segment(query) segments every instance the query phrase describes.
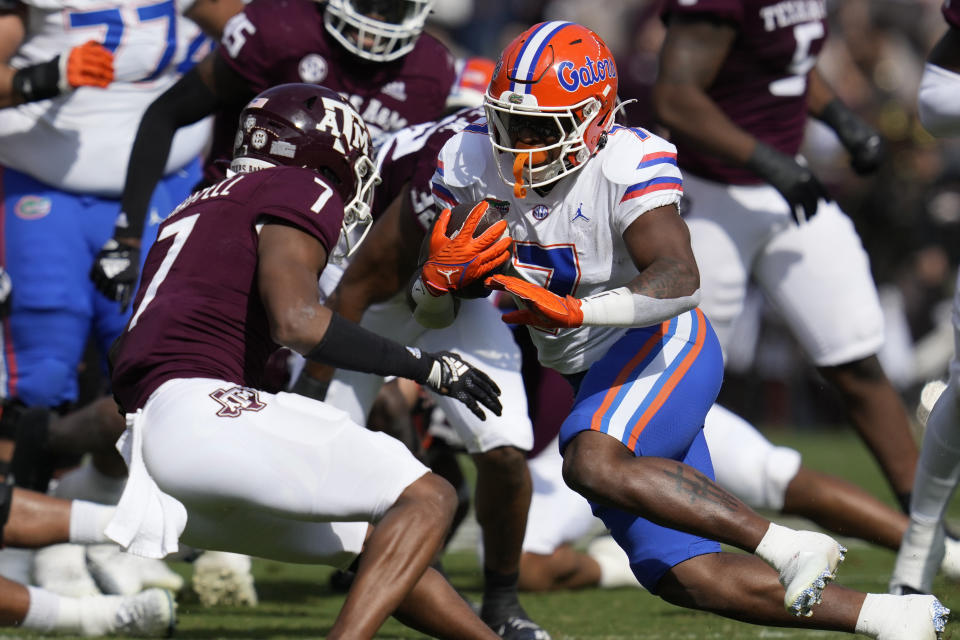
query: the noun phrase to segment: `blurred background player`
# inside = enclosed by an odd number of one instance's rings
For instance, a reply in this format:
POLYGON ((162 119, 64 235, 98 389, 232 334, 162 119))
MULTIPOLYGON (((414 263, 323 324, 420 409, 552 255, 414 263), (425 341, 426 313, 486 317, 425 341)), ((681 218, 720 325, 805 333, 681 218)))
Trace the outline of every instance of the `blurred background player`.
MULTIPOLYGON (((84 597, 68 597, 45 589, 28 586, 0 577, 0 626, 14 626, 39 632, 70 633, 83 636, 100 636, 114 633, 135 637, 167 637, 175 625, 175 604, 170 591, 155 588, 129 595, 91 595, 84 597)), ((8 484, 0 484, 0 543, 8 546, 33 548, 67 541, 78 544, 107 543, 104 529, 115 513, 115 507, 76 500, 68 501, 13 487, 8 484)))
POLYGON ((826 2, 806 2, 791 11, 779 11, 777 2, 724 0, 690 3, 671 0, 664 7, 667 32, 653 95, 656 112, 678 147, 678 159, 685 178, 683 211, 703 280, 703 309, 716 328, 722 345, 729 343, 732 324, 742 308, 748 280, 753 277, 769 300, 783 311, 783 317, 820 373, 842 394, 848 416, 878 462, 905 511, 916 465, 916 447, 903 404, 875 356, 883 341, 883 319, 867 256, 852 224, 802 161, 795 160, 809 113, 831 127, 848 150, 853 167, 862 174, 875 170, 883 159, 881 137, 839 102, 814 67, 826 34, 826 2))
MULTIPOLYGON (((578 392, 574 409, 562 426, 560 437, 564 480, 586 498, 629 555, 634 572, 644 586, 669 602, 756 623, 831 629, 885 638, 934 637, 943 627, 946 611, 935 598, 864 594, 825 583, 831 580, 845 550, 824 534, 796 531, 770 523, 711 481, 712 467, 702 432, 703 419, 719 388, 722 371, 721 349, 703 313, 696 309, 699 280, 688 233, 676 207, 683 190, 672 145, 646 131, 614 126, 617 78, 612 55, 597 35, 574 23, 555 21, 533 26, 507 45, 485 98, 489 134, 464 129, 449 140, 440 152, 434 187, 452 202, 473 202, 482 197, 503 199, 514 245, 510 274, 487 277, 487 286, 510 292, 521 308, 504 316, 504 321, 527 324, 542 363, 566 375, 578 392), (722 553, 716 540, 756 552, 756 556, 722 553), (791 618, 808 612, 824 597, 813 618, 791 618)), ((467 278, 454 285, 432 277, 431 266, 449 244, 435 243, 420 273, 452 303, 458 286, 470 284, 468 255, 458 265, 467 278)), ((413 290, 413 300, 423 305, 424 296, 413 290)))
MULTIPOLYGON (((76 413, 59 417, 78 401, 78 369, 89 337, 103 356, 129 316, 96 292, 87 275, 100 248, 111 238, 120 211, 119 197, 136 128, 146 107, 210 49, 198 23, 216 36, 223 25, 223 14, 243 7, 240 0, 181 0, 141 4, 129 2, 7 2, 0 17, 5 72, 7 104, 17 105, 0 111, 0 156, 4 209, 2 262, 16 291, 10 317, 4 321, 5 342, 0 383, 5 400, 4 437, 19 441, 14 454, 14 475, 19 484, 45 490, 55 462, 53 454, 77 456, 95 450, 94 463, 62 480, 59 491, 63 495, 115 502, 124 484, 124 468, 112 446, 124 426, 111 398, 103 397, 76 413), (96 88, 73 86, 96 81, 96 88)), ((148 245, 162 216, 187 195, 199 176, 199 154, 208 138, 210 123, 199 123, 177 136, 158 188, 147 195, 152 214, 142 234, 148 245)), ((52 548, 38 559, 37 578, 52 587, 99 593, 85 568, 84 548, 52 548)), ((122 272, 124 257, 110 264, 122 272)))
MULTIPOLYGON (((897 558, 890 584, 891 593, 929 593, 942 556, 943 520, 948 505, 960 480, 960 419, 957 404, 960 400, 960 363, 957 358, 960 351, 960 284, 954 293, 953 316, 955 346, 947 385, 930 412, 926 425, 910 508, 910 525, 897 558)), ((924 127, 936 137, 960 137, 960 6, 947 0, 943 6, 943 15, 950 27, 929 53, 918 98, 919 114, 924 127)))
POLYGON ((353 226, 370 224, 369 206, 378 177, 370 153, 370 135, 358 113, 337 93, 320 85, 283 84, 259 94, 243 109, 228 178, 192 195, 165 220, 148 258, 130 322, 111 353, 113 390, 129 421, 122 444, 131 475, 107 534, 134 553, 158 558, 177 549, 181 535, 188 544, 292 561, 343 565, 359 555, 357 576, 328 637, 370 638, 394 610, 409 624, 436 637, 495 638, 439 573, 426 569, 443 540, 456 504, 452 488, 424 467, 396 439, 364 429, 328 405, 293 394, 275 394, 262 390, 268 356, 282 345, 313 359, 374 372, 402 375, 459 400, 479 416, 500 412, 496 386, 452 353, 430 354, 384 339, 333 314, 318 302, 316 284, 330 254, 350 236, 353 226))
POLYGON ((454 81, 454 61, 446 47, 430 35, 421 33, 433 0, 332 0, 323 4, 310 0, 292 0, 279 4, 271 0, 255 0, 228 22, 219 47, 152 104, 143 117, 130 158, 121 207, 125 215, 115 230, 112 242, 102 250, 94 279, 102 292, 118 301, 136 278, 135 271, 114 272, 106 267, 117 254, 130 255, 136 251, 141 229, 147 217, 149 195, 160 177, 176 131, 211 114, 216 114, 213 141, 203 174, 208 184, 220 179, 229 160, 238 113, 251 97, 273 85, 292 82, 320 83, 344 95, 369 125, 375 147, 383 133, 440 116, 454 81))

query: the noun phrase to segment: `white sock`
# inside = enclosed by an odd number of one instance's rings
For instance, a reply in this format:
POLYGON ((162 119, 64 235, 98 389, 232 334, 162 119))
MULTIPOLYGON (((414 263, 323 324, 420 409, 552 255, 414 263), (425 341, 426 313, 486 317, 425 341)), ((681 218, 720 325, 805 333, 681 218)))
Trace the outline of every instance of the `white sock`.
POLYGON ((778 571, 796 554, 796 540, 793 535, 795 530, 771 522, 766 533, 758 545, 754 553, 778 571))
POLYGON ((887 627, 886 617, 891 614, 895 615, 903 609, 897 605, 901 596, 868 593, 860 611, 854 632, 874 637, 887 627))
POLYGON ((116 507, 98 504, 81 500, 74 500, 71 505, 69 542, 79 544, 90 544, 110 542, 104 533, 106 527, 113 517, 116 511, 116 507))
POLYGON ((59 602, 61 597, 51 592, 36 587, 28 586, 29 598, 29 605, 27 613, 21 624, 22 628, 47 632, 54 630, 60 607, 59 602))
POLYGON ((960 429, 957 406, 960 381, 951 376, 948 386, 936 403, 928 419, 917 469, 911 503, 911 515, 920 522, 940 522, 960 479, 960 429))

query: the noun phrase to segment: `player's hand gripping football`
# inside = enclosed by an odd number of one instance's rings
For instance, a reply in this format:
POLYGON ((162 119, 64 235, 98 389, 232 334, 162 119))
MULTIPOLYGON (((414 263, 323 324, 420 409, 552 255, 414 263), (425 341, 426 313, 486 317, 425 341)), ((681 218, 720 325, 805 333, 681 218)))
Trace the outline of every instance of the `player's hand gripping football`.
POLYGON ((488 201, 480 201, 470 212, 458 233, 453 238, 447 237, 447 228, 451 215, 451 209, 445 209, 438 218, 431 233, 428 258, 421 270, 421 277, 428 289, 435 295, 461 290, 480 279, 510 258, 511 237, 502 237, 507 225, 505 220, 497 221, 478 237, 473 237, 478 224, 490 205, 488 201))
POLYGON ((480 406, 481 404, 498 416, 503 412, 499 399, 500 389, 492 379, 482 371, 471 366, 455 353, 447 351, 423 354, 428 357, 432 357, 434 361, 427 379, 424 383, 428 388, 442 395, 446 395, 462 402, 481 420, 485 420, 486 416, 480 406))
POLYGON ((523 309, 506 313, 502 316, 502 320, 507 323, 525 324, 547 329, 580 327, 584 321, 580 300, 569 295, 561 297, 543 287, 512 276, 496 275, 486 279, 485 284, 488 288, 509 292, 523 303, 523 309))
POLYGON ((62 77, 70 87, 90 86, 104 88, 112 82, 114 77, 113 54, 98 42, 91 40, 70 50, 63 64, 65 68, 61 71, 62 77))
POLYGON ((136 286, 139 273, 139 262, 140 252, 139 248, 126 242, 111 238, 100 250, 91 268, 90 277, 96 288, 108 298, 120 303, 121 310, 125 311, 128 307, 136 286))

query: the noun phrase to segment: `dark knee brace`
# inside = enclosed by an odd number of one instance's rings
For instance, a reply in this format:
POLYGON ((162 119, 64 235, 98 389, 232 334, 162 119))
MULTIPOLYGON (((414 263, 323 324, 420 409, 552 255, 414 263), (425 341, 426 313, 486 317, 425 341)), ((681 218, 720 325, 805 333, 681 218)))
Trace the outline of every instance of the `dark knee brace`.
POLYGON ((3 538, 3 533, 10 513, 12 498, 13 485, 5 482, 0 482, 0 548, 4 547, 3 538))
POLYGON ((47 449, 48 433, 51 411, 46 408, 19 408, 15 421, 15 447, 11 467, 14 483, 17 486, 45 493, 55 467, 54 458, 47 449))

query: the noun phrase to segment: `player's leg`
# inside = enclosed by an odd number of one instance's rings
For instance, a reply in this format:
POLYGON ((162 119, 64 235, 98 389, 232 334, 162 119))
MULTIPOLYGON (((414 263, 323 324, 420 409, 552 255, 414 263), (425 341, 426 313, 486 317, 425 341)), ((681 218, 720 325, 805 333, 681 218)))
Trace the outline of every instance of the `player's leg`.
POLYGON ((481 617, 505 637, 534 638, 539 631, 519 603, 517 593, 521 553, 532 492, 532 485, 525 454, 533 445, 533 435, 521 371, 520 351, 509 330, 500 320, 500 313, 488 299, 463 300, 457 321, 447 329, 425 333, 416 344, 426 350, 453 349, 474 365, 483 369, 499 385, 504 412, 500 417, 488 413, 482 422, 462 405, 445 397, 437 396, 438 404, 460 436, 477 467, 475 510, 482 532, 484 559, 484 593, 481 617))
POLYGON ((773 445, 747 421, 719 405, 714 405, 706 414, 704 431, 710 451, 717 483, 755 509, 767 509, 790 515, 799 515, 809 519, 826 529, 847 536, 857 537, 893 549, 898 547, 907 523, 905 515, 895 511, 864 490, 839 478, 804 467, 799 452, 791 448, 773 445))
MULTIPOLYGON (((910 431, 908 418, 901 399, 885 375, 875 355, 883 340, 883 320, 876 289, 871 276, 868 257, 852 224, 835 203, 821 203, 816 216, 801 226, 787 224, 772 237, 756 260, 753 273, 759 285, 777 308, 819 371, 837 388, 843 398, 850 420, 877 460, 901 504, 905 505, 912 487, 918 450, 910 431)), ((788 214, 784 208, 781 214, 786 221, 788 214)))
MULTIPOLYGON (((943 537, 942 522, 946 509, 960 482, 960 413, 957 406, 960 401, 960 362, 955 355, 951 362, 948 384, 934 405, 927 420, 916 476, 916 482, 910 505, 910 524, 899 552, 890 583, 891 592, 910 591, 929 592, 939 563, 939 540, 943 537)), ((955 349, 960 347, 960 287, 954 294, 953 316, 955 349)))
POLYGON ((584 498, 565 485, 562 475, 562 458, 559 453, 558 442, 556 437, 538 455, 528 461, 533 484, 533 491, 520 563, 520 589, 528 591, 542 591, 579 588, 601 585, 602 567, 592 557, 576 550, 569 544, 587 534, 598 522, 584 498))
POLYGON ((174 602, 167 591, 156 589, 130 597, 112 596, 95 596, 83 598, 69 598, 35 587, 28 587, 0 577, 0 627, 17 627, 41 633, 59 632, 87 636, 101 636, 109 634, 118 634, 130 637, 164 637, 171 633, 176 623, 174 602))
POLYGON ((630 553, 622 522, 612 522, 610 514, 629 514, 628 527, 650 524, 681 538, 672 547, 644 542, 645 553, 629 555, 636 574, 647 589, 655 585, 659 575, 637 572, 637 566, 648 564, 660 572, 693 556, 719 550, 714 539, 758 554, 779 572, 786 589, 784 605, 800 613, 808 611, 842 559, 843 548, 827 536, 806 532, 796 532, 770 523, 712 481, 713 473, 701 426, 720 386, 722 366, 719 345, 703 313, 696 309, 662 325, 629 331, 586 371, 574 379, 578 392, 575 407, 561 429, 561 445, 564 457, 564 480, 590 501, 620 544, 630 553))
MULTIPOLYGON (((182 502, 191 514, 182 538, 192 546, 273 557, 279 560, 325 562, 340 566, 358 552, 366 527, 351 526, 349 537, 343 537, 325 521, 336 520, 377 522, 373 533, 366 542, 353 586, 329 637, 341 637, 347 632, 369 638, 413 588, 442 544, 457 499, 449 485, 426 470, 397 440, 352 424, 344 412, 295 394, 257 394, 217 381, 183 380, 169 382, 155 392, 133 429, 143 428, 143 457, 146 468, 162 490, 182 502), (210 527, 200 532, 201 522, 192 515, 213 512, 216 523, 234 512, 244 519, 244 527, 210 527), (290 527, 277 526, 255 535, 257 518, 266 519, 289 521, 290 527), (313 520, 317 521, 309 539, 300 540, 298 526, 313 520), (222 387, 238 404, 217 401, 209 395, 222 387), (315 532, 324 525, 333 532, 321 539, 315 532), (233 418, 216 415, 221 410, 240 414, 233 418)), ((121 515, 127 507, 127 489, 119 507, 121 515)))

